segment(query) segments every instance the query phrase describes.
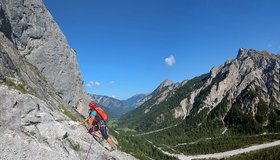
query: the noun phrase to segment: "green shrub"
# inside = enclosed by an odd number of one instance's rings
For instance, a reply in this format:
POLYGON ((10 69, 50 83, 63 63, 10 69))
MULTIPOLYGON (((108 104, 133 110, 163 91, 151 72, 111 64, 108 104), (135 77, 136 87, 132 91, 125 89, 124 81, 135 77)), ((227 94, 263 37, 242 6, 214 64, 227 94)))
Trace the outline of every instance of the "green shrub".
POLYGON ((76 114, 71 112, 62 104, 61 103, 58 107, 60 108, 65 115, 71 119, 71 120, 76 121, 79 119, 79 115, 76 114))
POLYGON ((80 151, 81 147, 80 147, 79 143, 72 141, 74 140, 68 139, 67 140, 72 148, 74 149, 72 150, 79 151, 80 151))
POLYGON ((11 89, 12 88, 17 90, 24 94, 29 93, 26 89, 27 85, 26 83, 22 82, 21 82, 18 84, 14 83, 14 81, 12 79, 8 78, 5 79, 5 84, 11 89))

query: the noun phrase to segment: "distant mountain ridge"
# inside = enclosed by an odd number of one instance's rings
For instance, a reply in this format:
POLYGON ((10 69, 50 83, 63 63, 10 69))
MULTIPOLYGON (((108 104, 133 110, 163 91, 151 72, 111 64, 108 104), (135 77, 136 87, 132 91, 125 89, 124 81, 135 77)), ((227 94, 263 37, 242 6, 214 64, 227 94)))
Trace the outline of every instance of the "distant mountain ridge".
POLYGON ((134 109, 140 105, 140 101, 147 95, 143 94, 137 94, 131 97, 126 100, 119 100, 115 98, 107 96, 91 94, 90 95, 93 101, 97 102, 100 106, 104 107, 104 108, 109 115, 109 116, 114 118, 119 117, 124 114, 134 109))
POLYGON ((130 107, 128 108, 133 108, 133 109, 138 107, 141 103, 141 100, 147 95, 145 94, 137 94, 125 100, 122 100, 122 101, 124 105, 130 107))
POLYGON ((148 103, 152 101, 153 103, 155 100, 155 103, 146 108, 144 112, 146 113, 149 112, 150 108, 154 107, 153 106, 162 102, 168 97, 170 97, 173 93, 173 92, 179 85, 178 83, 174 83, 170 80, 164 80, 155 90, 140 101, 140 105, 145 104, 143 103, 148 103))
POLYGON ((190 80, 186 80, 179 84, 174 84, 169 82, 164 85, 161 84, 154 92, 145 98, 141 106, 126 114, 121 119, 120 124, 125 124, 130 128, 142 131, 147 131, 165 127, 179 123, 184 121, 198 125, 209 123, 210 118, 214 122, 221 123, 221 128, 229 128, 237 130, 241 132, 255 132, 257 133, 265 131, 280 130, 280 105, 279 81, 280 77, 279 71, 280 65, 280 60, 279 55, 272 54, 266 51, 260 51, 249 49, 241 48, 238 53, 236 59, 227 61, 219 67, 213 67, 209 73, 194 78, 190 80))

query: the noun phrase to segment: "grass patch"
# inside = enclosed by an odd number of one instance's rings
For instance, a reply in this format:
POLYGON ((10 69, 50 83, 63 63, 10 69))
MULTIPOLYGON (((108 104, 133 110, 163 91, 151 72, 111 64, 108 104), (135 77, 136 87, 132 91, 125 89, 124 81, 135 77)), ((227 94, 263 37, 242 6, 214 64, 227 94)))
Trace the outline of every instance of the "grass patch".
POLYGON ((124 127, 122 126, 120 127, 118 119, 114 118, 110 120, 109 125, 110 128, 119 132, 124 132, 124 133, 129 135, 130 134, 135 134, 135 132, 138 132, 134 129, 132 129, 128 127, 124 127))
POLYGON ((72 141, 74 140, 68 139, 67 140, 69 143, 72 149, 76 151, 80 151, 81 149, 80 145, 79 144, 79 143, 72 141))
POLYGON ((19 91, 24 94, 28 94, 26 93, 33 95, 34 95, 35 91, 29 86, 24 82, 20 82, 16 83, 14 82, 16 81, 11 78, 5 78, 4 83, 4 84, 8 86, 9 89, 15 89, 19 91))
POLYGON ((84 118, 76 111, 72 111, 72 112, 68 109, 62 104, 61 104, 58 106, 61 111, 69 118, 74 121, 80 121, 84 118))
POLYGON ((15 87, 16 85, 10 78, 6 78, 5 80, 5 84, 10 88, 11 87, 15 87))
POLYGON ((28 92, 25 88, 26 84, 20 84, 16 86, 16 89, 23 93, 24 94, 28 93, 28 92))

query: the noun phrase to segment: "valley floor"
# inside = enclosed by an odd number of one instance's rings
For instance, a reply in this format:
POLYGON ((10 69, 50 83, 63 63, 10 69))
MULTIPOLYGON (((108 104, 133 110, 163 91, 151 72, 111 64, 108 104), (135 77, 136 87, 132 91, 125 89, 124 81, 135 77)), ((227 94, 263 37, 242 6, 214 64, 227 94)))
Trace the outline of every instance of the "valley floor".
POLYGON ((192 155, 176 154, 172 154, 162 150, 163 149, 159 148, 157 148, 163 152, 161 153, 171 156, 176 157, 181 160, 185 160, 200 159, 217 158, 217 159, 224 158, 249 152, 259 150, 276 146, 279 146, 280 144, 280 140, 279 140, 277 141, 276 141, 269 143, 262 144, 250 146, 251 147, 237 149, 229 151, 217 153, 210 154, 192 155))

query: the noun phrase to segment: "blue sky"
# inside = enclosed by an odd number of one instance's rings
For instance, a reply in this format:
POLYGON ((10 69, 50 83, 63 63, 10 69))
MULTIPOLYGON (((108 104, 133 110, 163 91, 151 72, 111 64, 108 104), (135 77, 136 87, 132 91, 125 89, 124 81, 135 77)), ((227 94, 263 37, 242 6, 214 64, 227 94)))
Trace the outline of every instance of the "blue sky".
POLYGON ((78 61, 84 80, 84 85, 88 92, 98 94, 112 96, 121 99, 125 99, 137 93, 148 93, 152 91, 163 81, 167 79, 177 82, 197 76, 207 72, 214 66, 218 66, 230 58, 232 59, 236 57, 238 49, 242 47, 260 50, 267 50, 274 53, 280 53, 280 1, 258 0, 85 0, 81 1, 73 0, 44 0, 47 7, 66 36, 70 46, 76 50, 78 61))

